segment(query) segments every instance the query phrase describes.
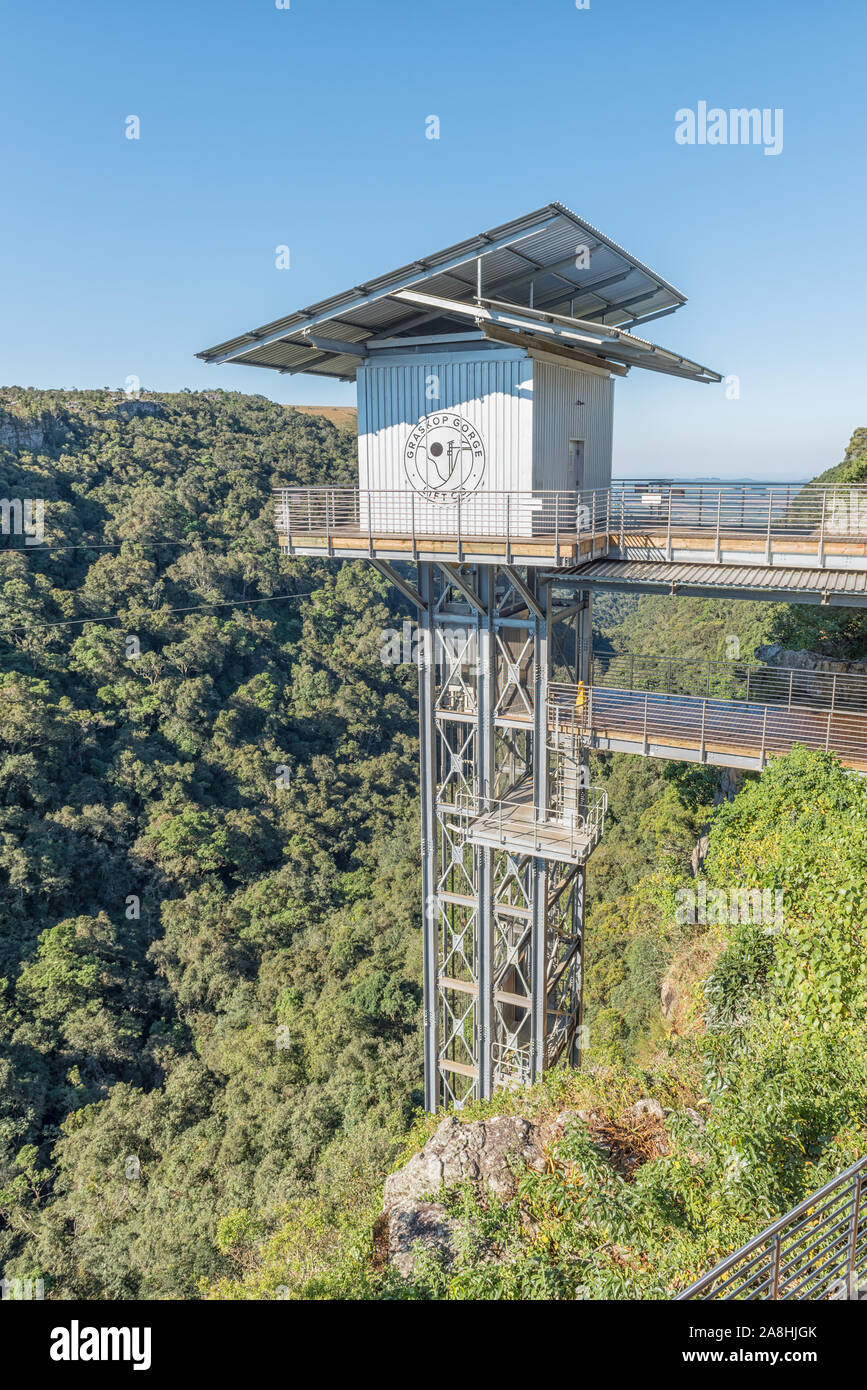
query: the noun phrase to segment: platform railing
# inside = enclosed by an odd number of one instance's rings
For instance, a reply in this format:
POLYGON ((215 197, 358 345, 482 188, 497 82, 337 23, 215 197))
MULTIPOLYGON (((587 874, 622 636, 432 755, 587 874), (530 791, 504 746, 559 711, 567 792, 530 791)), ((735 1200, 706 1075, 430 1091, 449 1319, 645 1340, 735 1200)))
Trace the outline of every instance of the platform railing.
POLYGON ((834 1300, 867 1298, 867 1157, 863 1157, 677 1295, 675 1300, 834 1300))
POLYGON ((768 483, 711 483, 692 481, 619 480, 610 484, 609 510, 621 551, 645 536, 653 536, 658 549, 670 559, 674 540, 692 535, 701 538, 719 562, 727 541, 750 537, 754 552, 770 564, 774 551, 784 550, 787 542, 795 545, 799 552, 816 550, 820 566, 824 563, 826 547, 834 543, 867 541, 867 485, 768 483))
POLYGON ((719 663, 673 663, 669 674, 667 659, 614 657, 606 671, 595 670, 595 683, 585 689, 565 683, 551 683, 548 698, 549 735, 556 748, 603 735, 628 741, 647 755, 654 743, 697 750, 703 760, 709 750, 753 758, 760 769, 770 755, 789 753, 796 744, 818 751, 835 753, 846 766, 867 771, 867 680, 865 676, 774 668, 739 668, 727 673, 719 663))
POLYGON ((647 656, 631 653, 597 653, 593 660, 593 680, 596 685, 679 695, 785 705, 789 708, 822 709, 867 714, 867 672, 836 672, 730 661, 709 661, 662 656, 647 656))
POLYGON ((582 810, 572 811, 540 808, 519 798, 484 799, 460 795, 447 809, 461 813, 468 818, 484 820, 486 830, 494 831, 503 843, 531 840, 534 847, 544 856, 545 847, 558 849, 573 857, 580 851, 589 854, 603 836, 608 802, 607 793, 599 786, 581 790, 582 810))
POLYGON ((480 491, 464 494, 456 493, 426 494, 407 489, 303 488, 286 487, 275 490, 276 528, 291 550, 314 539, 330 551, 335 541, 355 540, 372 555, 385 537, 394 536, 416 543, 452 536, 461 546, 483 538, 548 539, 557 553, 561 542, 574 544, 580 536, 597 534, 607 537, 610 530, 608 490, 582 494, 575 491, 480 491))
POLYGON ((558 558, 561 546, 587 538, 602 539, 602 552, 627 553, 649 543, 657 555, 671 559, 677 541, 699 538, 702 548, 720 562, 729 542, 750 543, 753 558, 768 563, 790 545, 796 554, 814 555, 822 566, 829 546, 862 547, 867 540, 867 484, 821 486, 816 484, 669 482, 618 480, 603 488, 589 490, 533 491, 417 492, 410 489, 361 489, 349 487, 283 487, 275 490, 276 527, 290 551, 312 543, 332 554, 335 541, 356 542, 351 548, 375 554, 385 537, 394 536, 410 541, 414 554, 423 540, 454 536, 458 551, 480 538, 500 538, 508 551, 509 540, 546 537, 558 558))

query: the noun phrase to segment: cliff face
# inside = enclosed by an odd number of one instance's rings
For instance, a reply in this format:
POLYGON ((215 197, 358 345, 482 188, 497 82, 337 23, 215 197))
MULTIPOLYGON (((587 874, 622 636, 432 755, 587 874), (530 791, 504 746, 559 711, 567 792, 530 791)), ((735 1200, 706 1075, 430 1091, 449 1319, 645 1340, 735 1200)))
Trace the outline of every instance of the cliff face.
POLYGON ((0 445, 16 453, 40 450, 56 442, 53 436, 65 437, 65 432, 57 420, 47 412, 32 418, 16 416, 0 409, 0 445))
POLYGON ((768 665, 790 669, 836 673, 850 673, 862 674, 867 673, 867 658, 854 660, 846 660, 830 658, 818 653, 802 649, 796 650, 784 648, 781 644, 766 645, 756 648, 756 656, 768 665))

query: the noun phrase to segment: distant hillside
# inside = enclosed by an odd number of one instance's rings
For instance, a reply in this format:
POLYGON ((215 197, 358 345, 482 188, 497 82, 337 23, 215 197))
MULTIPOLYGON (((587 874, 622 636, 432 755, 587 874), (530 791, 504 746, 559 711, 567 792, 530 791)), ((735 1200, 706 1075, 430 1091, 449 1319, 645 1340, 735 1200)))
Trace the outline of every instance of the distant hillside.
POLYGON ((291 408, 303 413, 321 415, 336 425, 339 429, 356 431, 357 412, 355 407, 331 406, 305 406, 299 405, 291 408))

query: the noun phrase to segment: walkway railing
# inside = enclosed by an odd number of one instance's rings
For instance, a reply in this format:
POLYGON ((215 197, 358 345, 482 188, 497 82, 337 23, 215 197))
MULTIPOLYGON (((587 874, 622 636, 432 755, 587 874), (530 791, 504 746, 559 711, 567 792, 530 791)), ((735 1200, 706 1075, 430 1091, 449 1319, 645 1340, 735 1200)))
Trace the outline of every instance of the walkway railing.
POLYGON ((616 740, 622 751, 664 753, 665 748, 696 750, 698 761, 731 759, 731 766, 743 766, 749 758, 760 770, 769 755, 790 752, 796 743, 817 751, 834 752, 846 766, 867 772, 867 676, 778 669, 737 667, 726 672, 721 663, 670 663, 666 659, 620 656, 599 664, 595 674, 602 683, 583 688, 561 682, 549 685, 548 723, 553 745, 600 737, 616 740), (694 693, 711 688, 714 695, 694 693))
POLYGON ((785 705, 789 708, 824 709, 867 714, 867 672, 826 672, 800 668, 749 664, 729 661, 712 662, 661 656, 645 656, 628 653, 595 654, 593 662, 594 685, 680 695, 785 705))
POLYGON ((602 788, 592 787, 581 791, 581 809, 575 811, 545 810, 520 797, 489 800, 460 796, 447 808, 474 818, 469 829, 473 836, 496 837, 503 845, 519 844, 529 852, 537 851, 544 858, 546 853, 562 853, 572 859, 579 855, 589 855, 603 835, 608 802, 607 793, 602 788))
POLYGON ((832 1300, 867 1297, 867 1157, 863 1157, 684 1290, 674 1300, 832 1300))
POLYGON ((290 550, 314 541, 331 554, 336 543, 356 542, 351 548, 374 555, 385 537, 399 537, 410 543, 414 554, 422 541, 442 536, 455 537, 460 548, 486 536, 507 541, 546 537, 558 557, 560 546, 603 536, 606 548, 623 553, 651 540, 655 551, 670 559, 679 541, 695 540, 718 561, 728 549, 747 548, 754 561, 770 563, 775 554, 814 555, 822 566, 829 547, 862 551, 867 538, 867 484, 844 485, 623 481, 599 489, 580 491, 478 491, 465 494, 431 491, 285 487, 275 490, 277 528, 290 550))

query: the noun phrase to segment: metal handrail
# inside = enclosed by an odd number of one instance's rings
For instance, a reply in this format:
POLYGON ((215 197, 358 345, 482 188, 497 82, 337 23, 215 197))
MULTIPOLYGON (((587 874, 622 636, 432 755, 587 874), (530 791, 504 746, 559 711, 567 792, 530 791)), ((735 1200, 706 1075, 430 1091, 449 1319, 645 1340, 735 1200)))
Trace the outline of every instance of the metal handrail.
POLYGON ((355 487, 281 487, 275 490, 277 529, 290 549, 309 540, 332 551, 334 537, 350 538, 373 555, 378 537, 398 535, 412 541, 414 555, 421 539, 456 536, 459 557, 465 544, 484 536, 502 539, 510 557, 511 540, 529 537, 548 537, 558 564, 562 545, 590 539, 593 555, 648 545, 671 561, 677 540, 687 536, 702 538, 719 563, 727 540, 749 541, 757 562, 773 563, 775 554, 814 554, 823 565, 828 547, 836 543, 862 546, 867 539, 867 484, 825 486, 795 483, 711 484, 619 480, 603 488, 583 490, 480 490, 470 493, 418 493, 410 488, 362 489, 355 487))
POLYGON ((762 767, 769 755, 790 752, 796 744, 818 751, 834 752, 844 764, 867 771, 867 677, 852 677, 863 684, 848 690, 825 689, 808 705, 783 671, 781 685, 775 689, 762 689, 741 698, 685 694, 680 691, 654 690, 638 682, 632 687, 607 683, 588 686, 583 693, 582 708, 576 708, 577 686, 563 683, 551 684, 548 696, 548 727, 556 748, 598 735, 628 738, 648 753, 652 741, 699 748, 703 758, 708 749, 724 749, 755 757, 762 767))
POLYGON ((785 705, 789 708, 821 709, 867 713, 867 672, 827 672, 805 668, 735 662, 639 655, 632 653, 606 653, 593 656, 593 679, 595 685, 632 690, 648 690, 659 693, 785 705))
POLYGON ((591 851, 603 836, 609 796, 603 787, 593 786, 579 790, 585 810, 577 811, 539 807, 518 797, 493 799, 460 792, 446 808, 469 818, 496 816, 497 833, 504 837, 508 835, 530 837, 541 842, 542 835, 550 843, 556 843, 574 853, 580 840, 587 841, 587 853, 591 851))
POLYGON ((867 1156, 863 1157, 698 1279, 677 1295, 675 1301, 698 1299, 759 1299, 800 1301, 807 1298, 837 1299, 855 1295, 855 1281, 862 1281, 867 1294, 867 1202, 864 1198, 867 1156), (808 1237, 810 1244, 795 1253, 808 1237))

